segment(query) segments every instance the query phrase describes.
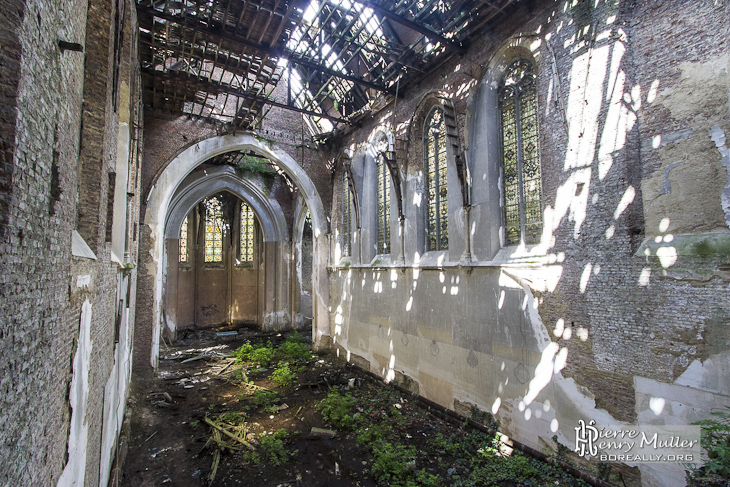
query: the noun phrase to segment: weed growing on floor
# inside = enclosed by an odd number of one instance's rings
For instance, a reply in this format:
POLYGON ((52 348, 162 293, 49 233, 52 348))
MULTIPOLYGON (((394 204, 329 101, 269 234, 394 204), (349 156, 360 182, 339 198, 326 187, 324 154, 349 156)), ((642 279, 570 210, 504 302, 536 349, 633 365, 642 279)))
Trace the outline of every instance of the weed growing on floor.
POLYGON ((271 378, 274 383, 280 387, 284 388, 288 388, 292 386, 296 379, 296 368, 291 366, 288 362, 280 361, 278 366, 276 370, 272 373, 271 378))
POLYGON ((275 351, 271 342, 254 344, 248 341, 233 352, 233 356, 237 358, 236 363, 243 363, 248 361, 252 362, 255 366, 262 367, 266 367, 274 359, 275 351))
POLYGON ((244 454, 244 460, 252 462, 258 465, 264 463, 275 466, 278 466, 287 462, 297 454, 299 450, 286 450, 285 441, 289 435, 285 429, 280 429, 269 436, 263 432, 259 436, 259 445, 256 451, 249 451, 244 454))
POLYGON ((309 347, 298 332, 296 332, 291 335, 278 347, 276 352, 279 357, 286 360, 300 360, 306 362, 311 361, 315 356, 310 352, 309 347))
POLYGON ((357 428, 362 421, 362 416, 354 414, 354 410, 357 400, 349 393, 345 395, 341 394, 335 386, 332 392, 316 405, 315 410, 320 413, 326 422, 338 429, 345 431, 351 431, 357 428))
POLYGON ((276 407, 275 404, 279 399, 279 394, 275 391, 256 390, 252 395, 247 398, 248 404, 243 408, 246 410, 251 410, 253 411, 270 408, 272 406, 276 407))
POLYGON ((230 411, 220 414, 217 421, 235 425, 240 425, 246 422, 246 413, 234 411, 230 411))
POLYGON ((376 481, 392 486, 409 484, 408 480, 415 468, 415 461, 416 451, 414 447, 406 447, 401 444, 386 442, 381 442, 373 447, 374 462, 371 468, 371 474, 376 481))

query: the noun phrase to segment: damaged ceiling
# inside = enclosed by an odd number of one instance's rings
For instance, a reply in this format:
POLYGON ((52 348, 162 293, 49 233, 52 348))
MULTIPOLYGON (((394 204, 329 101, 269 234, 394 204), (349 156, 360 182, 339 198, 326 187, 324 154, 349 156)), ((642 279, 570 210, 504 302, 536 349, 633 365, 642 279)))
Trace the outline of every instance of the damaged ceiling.
POLYGON ((391 101, 398 89, 424 76, 448 56, 463 53, 470 39, 503 18, 507 7, 514 6, 515 0, 247 0, 137 0, 140 36, 140 54, 145 104, 152 109, 184 114, 222 123, 228 131, 256 128, 272 107, 281 107, 303 113, 313 134, 330 132, 341 124, 350 124, 391 101))

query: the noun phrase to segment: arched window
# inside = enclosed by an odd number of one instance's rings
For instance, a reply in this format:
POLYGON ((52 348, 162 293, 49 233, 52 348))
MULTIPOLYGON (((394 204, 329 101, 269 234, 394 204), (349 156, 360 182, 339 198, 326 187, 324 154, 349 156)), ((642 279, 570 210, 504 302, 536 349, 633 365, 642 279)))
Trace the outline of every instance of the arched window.
POLYGON ((352 194, 349 185, 349 176, 347 171, 344 171, 343 176, 343 183, 342 187, 343 195, 342 205, 343 203, 342 218, 342 230, 343 234, 342 253, 343 256, 351 256, 352 230, 352 194))
POLYGON ((377 171, 377 200, 378 231, 377 254, 386 254, 390 253, 390 178, 388 169, 383 151, 379 151, 376 161, 377 171))
POLYGON ((499 98, 500 104, 503 173, 504 181, 504 211, 505 245, 530 244, 539 243, 542 229, 541 176, 539 156, 538 117, 536 82, 533 65, 529 60, 519 59, 510 64, 506 71, 499 98))
POLYGON ((215 262, 222 262, 222 249, 224 225, 221 203, 217 197, 213 197, 204 201, 205 211, 205 245, 204 260, 206 263, 215 262))
POLYGON ((179 245, 179 262, 188 262, 188 217, 186 216, 182 224, 180 232, 179 245))
POLYGON ((250 206, 246 203, 242 201, 240 209, 240 261, 244 263, 249 263, 253 262, 254 252, 254 238, 255 234, 254 223, 254 213, 250 206))
POLYGON ((437 106, 429 114, 424 129, 424 139, 425 169, 427 194, 426 251, 448 250, 448 202, 447 179, 446 133, 443 110, 437 106))

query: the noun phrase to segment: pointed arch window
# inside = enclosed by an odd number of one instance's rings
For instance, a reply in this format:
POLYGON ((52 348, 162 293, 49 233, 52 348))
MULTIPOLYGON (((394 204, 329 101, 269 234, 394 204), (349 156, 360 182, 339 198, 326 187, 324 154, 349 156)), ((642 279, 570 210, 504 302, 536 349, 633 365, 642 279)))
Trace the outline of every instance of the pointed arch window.
POLYGON ((447 179, 446 132, 443 110, 439 107, 435 107, 428 116, 424 129, 424 144, 426 184, 427 192, 426 251, 448 250, 448 200, 447 179))
POLYGON ((518 59, 511 63, 506 71, 499 98, 501 125, 503 177, 504 183, 504 198, 503 203, 504 213, 505 245, 532 244, 539 243, 542 230, 542 214, 541 173, 539 156, 538 109, 537 101, 536 80, 533 63, 524 59, 518 59))
POLYGON ((343 197, 342 225, 343 231, 342 255, 346 257, 351 256, 352 236, 352 194, 349 185, 349 176, 347 171, 344 171, 343 178, 343 187, 342 185, 343 197))
POLYGON ((186 216, 182 223, 180 232, 179 245, 179 262, 188 263, 188 217, 186 216))
POLYGON ((255 222, 254 217, 254 213, 251 207, 246 203, 242 201, 240 208, 240 261, 243 263, 252 263, 254 259, 254 246, 255 230, 254 226, 255 222))
POLYGON ((377 171, 377 179, 378 231, 377 254, 390 254, 390 177, 387 165, 385 161, 385 156, 383 151, 379 151, 376 161, 377 171))
POLYGON ((222 213, 222 206, 220 201, 216 196, 208 199, 204 201, 205 211, 205 242, 204 261, 207 263, 222 262, 223 258, 223 241, 224 223, 222 213))

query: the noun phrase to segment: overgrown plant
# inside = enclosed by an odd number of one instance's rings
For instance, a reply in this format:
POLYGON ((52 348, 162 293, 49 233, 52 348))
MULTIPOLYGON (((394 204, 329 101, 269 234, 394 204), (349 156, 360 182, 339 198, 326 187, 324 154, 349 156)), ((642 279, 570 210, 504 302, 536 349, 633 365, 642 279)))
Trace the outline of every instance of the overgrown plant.
POLYGON ((415 470, 415 460, 416 452, 415 447, 411 446, 407 447, 401 444, 385 442, 383 442, 373 447, 374 462, 371 468, 371 473, 374 479, 378 482, 392 486, 403 485, 414 485, 412 472, 415 470))
POLYGON ((278 392, 272 391, 256 390, 248 399, 248 404, 243 409, 256 411, 256 410, 269 408, 279 400, 278 396, 278 392))
MULTIPOLYGON (((706 474, 714 474, 726 479, 730 479, 730 407, 726 406, 727 411, 724 410, 711 412, 712 418, 692 423, 701 427, 701 444, 707 453, 708 458, 701 469, 706 474)), ((693 473, 695 476, 700 473, 697 469, 693 473)))
POLYGON ((290 365, 290 364, 284 361, 280 361, 278 366, 276 370, 272 373, 271 377, 272 381, 280 387, 284 388, 288 388, 292 386, 296 379, 296 371, 290 365))
POLYGON ((294 450, 290 451, 286 449, 285 441, 288 436, 288 432, 284 429, 280 429, 269 436, 263 432, 259 436, 259 445, 257 451, 249 451, 244 454, 244 460, 252 462, 256 464, 267 463, 267 464, 277 466, 287 462, 297 454, 299 450, 294 450))
POLYGON ((255 366, 262 367, 268 366, 273 359, 275 354, 272 343, 270 342, 257 344, 253 344, 249 340, 233 352, 233 354, 237 359, 237 363, 243 363, 248 361, 252 362, 255 366))
POLYGON ((326 397, 316 406, 315 410, 320 413, 326 422, 339 429, 346 431, 354 430, 361 422, 361 416, 352 414, 357 400, 351 394, 341 395, 335 386, 332 392, 326 397))
POLYGON ((309 349, 309 347, 298 332, 295 332, 287 338, 277 349, 277 355, 283 359, 297 360, 301 360, 305 362, 312 360, 313 356, 309 349))

